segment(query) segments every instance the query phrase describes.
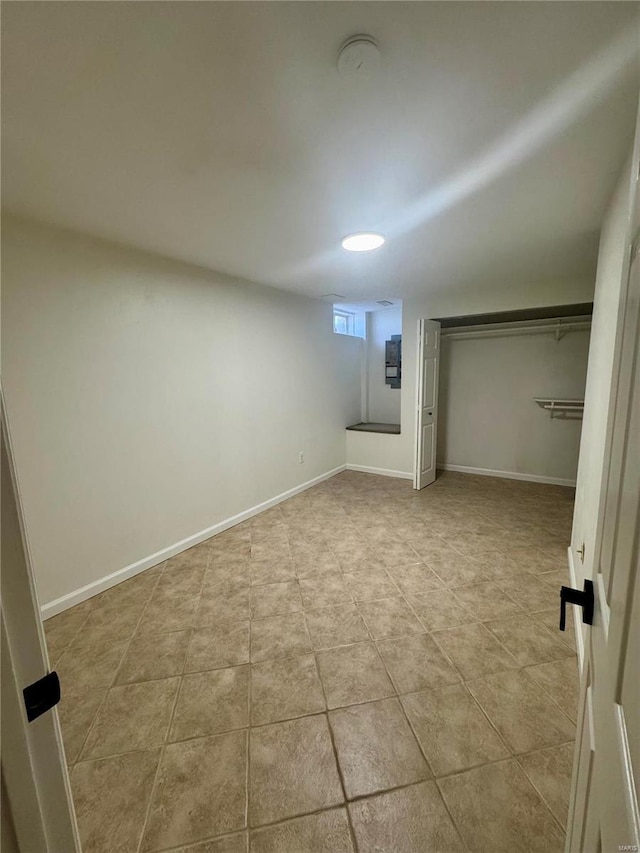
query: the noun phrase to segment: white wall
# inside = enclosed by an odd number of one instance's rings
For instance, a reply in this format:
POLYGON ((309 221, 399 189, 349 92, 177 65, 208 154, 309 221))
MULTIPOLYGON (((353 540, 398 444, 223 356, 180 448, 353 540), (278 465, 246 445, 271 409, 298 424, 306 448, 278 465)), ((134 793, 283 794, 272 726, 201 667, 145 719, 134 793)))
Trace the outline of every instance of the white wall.
POLYGON ((552 418, 532 401, 534 397, 584 398, 589 341, 589 331, 576 331, 565 335, 558 342, 552 334, 472 338, 442 338, 438 435, 438 462, 451 465, 575 482, 578 461, 581 421, 552 418))
POLYGON ((630 193, 632 169, 630 160, 624 168, 603 223, 601 235, 595 291, 591 341, 586 386, 584 422, 581 441, 572 538, 572 549, 574 556, 584 541, 585 547, 584 565, 574 557, 578 585, 582 586, 581 579, 595 576, 594 563, 597 548, 596 535, 603 477, 605 471, 604 458, 614 392, 612 377, 619 355, 616 349, 616 336, 619 324, 619 312, 627 258, 626 247, 630 218, 630 193))
POLYGON ((587 280, 569 280, 515 284, 510 288, 491 291, 486 289, 466 290, 444 289, 425 296, 403 300, 403 388, 401 408, 402 449, 400 463, 403 470, 412 470, 415 438, 415 411, 417 340, 417 323, 420 318, 442 317, 516 310, 537 307, 587 302, 592 300, 594 282, 587 280))
POLYGON ((360 340, 333 334, 331 305, 21 220, 3 219, 3 383, 41 603, 51 602, 345 463, 345 425, 360 420, 360 340), (298 451, 305 451, 305 464, 298 464, 298 451))
POLYGON ((356 431, 348 431, 346 449, 347 467, 353 470, 358 470, 390 476, 412 478, 412 467, 405 467, 404 448, 401 435, 375 433, 356 431))
POLYGON ((401 399, 402 389, 394 389, 385 382, 385 343, 393 335, 402 334, 402 308, 394 307, 367 313, 367 346, 368 404, 368 421, 384 423, 400 423, 401 399))

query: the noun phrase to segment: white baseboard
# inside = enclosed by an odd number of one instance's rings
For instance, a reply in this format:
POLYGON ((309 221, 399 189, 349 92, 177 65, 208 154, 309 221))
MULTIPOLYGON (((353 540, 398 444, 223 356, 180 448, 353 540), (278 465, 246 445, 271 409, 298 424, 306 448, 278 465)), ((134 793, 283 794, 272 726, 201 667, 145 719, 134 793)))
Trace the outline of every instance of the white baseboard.
POLYGON ((389 469, 371 467, 352 464, 346 464, 346 469, 349 470, 372 474, 407 479, 413 479, 413 473, 400 471, 389 469))
POLYGON ((436 467, 440 470, 445 470, 478 475, 526 481, 546 484, 575 487, 576 480, 548 477, 547 476, 480 468, 443 463, 438 463, 436 467))
POLYGON ((47 619, 104 591, 214 536, 328 479, 345 470, 346 466, 342 465, 334 469, 229 518, 215 524, 195 534, 72 592, 41 606, 42 619, 47 619))

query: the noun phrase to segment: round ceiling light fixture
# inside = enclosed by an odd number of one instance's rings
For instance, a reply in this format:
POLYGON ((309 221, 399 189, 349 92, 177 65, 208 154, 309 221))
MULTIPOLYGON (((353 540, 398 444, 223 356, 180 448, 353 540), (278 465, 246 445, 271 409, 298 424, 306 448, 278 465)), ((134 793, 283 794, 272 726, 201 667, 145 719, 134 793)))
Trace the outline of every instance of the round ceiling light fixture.
POLYGON ((385 243, 385 239, 383 235, 375 232, 357 232, 345 236, 341 242, 342 248, 351 252, 365 252, 377 249, 385 243))
POLYGON ((344 77, 364 80, 372 77, 377 71, 380 65, 381 55, 376 40, 371 35, 361 34, 352 36, 345 41, 340 49, 338 57, 338 71, 344 77))

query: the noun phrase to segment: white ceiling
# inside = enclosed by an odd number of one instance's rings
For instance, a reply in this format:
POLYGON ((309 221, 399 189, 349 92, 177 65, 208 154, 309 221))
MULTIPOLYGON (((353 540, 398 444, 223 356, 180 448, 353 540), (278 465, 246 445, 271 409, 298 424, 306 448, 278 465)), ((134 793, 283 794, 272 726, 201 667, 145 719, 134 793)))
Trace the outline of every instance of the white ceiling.
POLYGON ((225 272, 315 296, 337 291, 350 301, 407 296, 433 289, 593 276, 601 216, 632 140, 638 90, 637 42, 638 4, 622 2, 313 2, 109 2, 3 3, 3 198, 6 208, 225 272), (378 39, 383 60, 377 77, 367 82, 342 78, 335 67, 338 49, 347 36, 365 32, 378 39), (343 234, 363 229, 382 230, 389 237, 386 247, 365 256, 345 253, 338 245, 343 234))

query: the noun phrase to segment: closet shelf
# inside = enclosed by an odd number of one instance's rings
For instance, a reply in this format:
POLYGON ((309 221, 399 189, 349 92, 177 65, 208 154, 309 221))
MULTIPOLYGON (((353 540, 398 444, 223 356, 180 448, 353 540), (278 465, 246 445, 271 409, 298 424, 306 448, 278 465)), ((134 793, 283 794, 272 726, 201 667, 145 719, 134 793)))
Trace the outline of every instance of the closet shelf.
POLYGON ((582 418, 584 407, 584 400, 560 398, 533 398, 537 405, 549 412, 551 418, 578 419, 582 418))

